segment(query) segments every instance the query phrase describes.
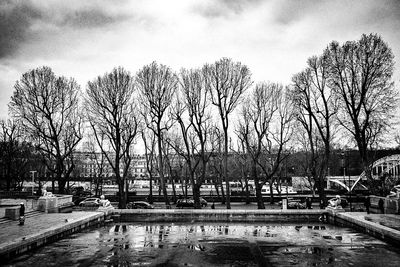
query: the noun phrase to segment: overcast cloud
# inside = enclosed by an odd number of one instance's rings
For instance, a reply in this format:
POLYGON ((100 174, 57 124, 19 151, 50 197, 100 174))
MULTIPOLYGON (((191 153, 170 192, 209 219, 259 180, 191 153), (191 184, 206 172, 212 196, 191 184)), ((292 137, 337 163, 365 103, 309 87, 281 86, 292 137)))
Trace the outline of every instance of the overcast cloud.
MULTIPOLYGON (((0 117, 6 117, 7 107, 15 83, 25 71, 44 65, 50 66, 56 74, 76 78, 84 90, 87 82, 117 66, 122 66, 134 73, 144 65, 154 60, 178 70, 182 67, 197 67, 207 62, 212 62, 222 57, 229 57, 247 64, 251 69, 255 81, 266 80, 289 83, 292 75, 304 68, 306 60, 310 56, 320 54, 330 41, 335 40, 340 42, 359 39, 362 33, 379 33, 392 49, 398 62, 400 57, 400 1, 395 0, 323 1, 325 0, 289 1, 280 0, 270 1, 252 0, 242 1, 238 0, 202 1, 189 0, 173 1, 84 0, 53 1, 27 0, 2 0, 0 6, 0 117)), ((400 79, 398 63, 395 74, 396 83, 400 79)))

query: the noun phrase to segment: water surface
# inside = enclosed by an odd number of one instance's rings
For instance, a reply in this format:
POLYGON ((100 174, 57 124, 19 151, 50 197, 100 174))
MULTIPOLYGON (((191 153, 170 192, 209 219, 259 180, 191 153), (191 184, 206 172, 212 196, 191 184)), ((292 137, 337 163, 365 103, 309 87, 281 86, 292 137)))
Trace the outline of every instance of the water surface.
POLYGON ((384 242, 351 229, 322 224, 264 224, 199 223, 187 224, 165 223, 135 223, 129 224, 111 225, 79 233, 19 257, 10 262, 5 266, 286 266, 290 265, 307 266, 397 266, 400 261, 400 250, 384 242))

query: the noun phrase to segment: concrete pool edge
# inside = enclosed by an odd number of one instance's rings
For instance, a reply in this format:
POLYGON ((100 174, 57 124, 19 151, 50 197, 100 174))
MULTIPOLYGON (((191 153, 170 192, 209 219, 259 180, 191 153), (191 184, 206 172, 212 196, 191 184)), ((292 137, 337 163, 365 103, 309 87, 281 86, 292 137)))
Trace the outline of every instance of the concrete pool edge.
POLYGON ((113 211, 113 217, 116 222, 195 222, 248 222, 316 222, 320 219, 318 218, 326 211, 317 209, 315 210, 206 210, 184 209, 131 210, 117 209, 113 211))
MULTIPOLYGON (((391 228, 383 225, 379 223, 367 220, 368 215, 364 212, 338 212, 340 213, 329 211, 328 222, 333 225, 349 227, 379 239, 397 246, 400 246, 400 231, 391 228)), ((381 215, 384 216, 384 214, 381 215)))
MULTIPOLYGON (((321 215, 326 215, 328 223, 335 225, 348 227, 370 235, 379 239, 400 247, 400 231, 391 228, 378 223, 367 220, 368 215, 364 212, 345 212, 342 210, 323 209, 300 210, 199 210, 177 209, 153 210, 117 210, 112 213, 116 216, 116 221, 123 222, 218 222, 220 221, 233 223, 238 222, 266 222, 264 223, 273 222, 289 223, 296 222, 316 222, 321 220, 321 215)), ((377 214, 375 216, 385 216, 377 214)))
MULTIPOLYGON (((63 225, 53 225, 44 230, 39 231, 35 233, 11 240, 8 240, 0 243, 0 262, 7 261, 12 258, 42 246, 53 242, 58 240, 89 227, 96 226, 103 224, 105 219, 106 213, 100 212, 95 212, 82 217, 82 218, 70 220, 69 222, 67 219, 63 225)), ((21 226, 16 225, 16 228, 21 226)))

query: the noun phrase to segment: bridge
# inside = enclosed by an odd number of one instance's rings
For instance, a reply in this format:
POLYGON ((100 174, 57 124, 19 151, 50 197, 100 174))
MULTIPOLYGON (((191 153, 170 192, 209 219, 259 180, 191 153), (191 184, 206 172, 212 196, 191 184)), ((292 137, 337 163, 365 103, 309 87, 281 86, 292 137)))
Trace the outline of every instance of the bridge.
MULTIPOLYGON (((381 158, 375 161, 372 165, 372 175, 373 179, 377 179, 383 175, 383 174, 387 174, 394 177, 398 179, 400 178, 400 154, 396 154, 381 158)), ((328 185, 331 183, 337 184, 343 188, 350 192, 358 185, 366 189, 367 189, 361 182, 366 179, 366 175, 364 171, 358 176, 343 176, 327 177, 328 185)))

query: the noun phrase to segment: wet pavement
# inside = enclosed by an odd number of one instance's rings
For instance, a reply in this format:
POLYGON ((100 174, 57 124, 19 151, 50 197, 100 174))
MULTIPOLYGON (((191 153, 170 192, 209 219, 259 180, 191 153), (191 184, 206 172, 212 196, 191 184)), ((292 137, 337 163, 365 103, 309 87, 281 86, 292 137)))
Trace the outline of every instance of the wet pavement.
POLYGON ((291 265, 302 266, 397 266, 400 261, 400 249, 365 234, 359 233, 349 228, 343 228, 321 223, 299 224, 196 223, 192 224, 162 223, 137 223, 133 224, 114 224, 76 234, 47 246, 28 253, 17 258, 4 266, 287 266, 291 265))
POLYGON ((23 243, 45 234, 52 231, 63 228, 65 225, 89 218, 94 215, 99 214, 99 212, 75 212, 71 213, 43 213, 37 216, 31 217, 26 217, 24 225, 19 225, 19 221, 8 221, 0 225, 0 251, 4 250, 11 246, 18 246, 19 243, 23 243))

